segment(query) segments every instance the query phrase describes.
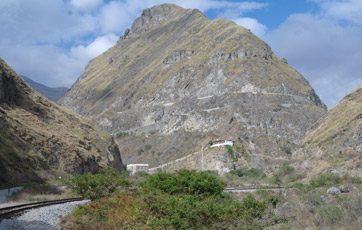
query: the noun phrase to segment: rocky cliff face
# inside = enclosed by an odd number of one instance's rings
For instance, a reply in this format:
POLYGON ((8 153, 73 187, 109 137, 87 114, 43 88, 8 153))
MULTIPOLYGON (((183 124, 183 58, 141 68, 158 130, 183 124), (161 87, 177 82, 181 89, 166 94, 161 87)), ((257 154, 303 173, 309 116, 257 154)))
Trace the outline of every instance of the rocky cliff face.
POLYGON ((66 173, 72 173, 95 172, 103 167, 113 167, 120 170, 124 170, 119 151, 112 137, 98 128, 89 120, 50 101, 33 90, 0 58, 0 186, 10 183, 22 183, 32 181, 40 181, 47 178, 66 173))
POLYGON ((275 56, 269 46, 246 29, 224 19, 209 20, 199 11, 186 9, 170 4, 164 4, 145 10, 125 32, 116 45, 100 56, 90 61, 85 71, 66 95, 59 101, 65 106, 93 119, 97 124, 110 133, 120 133, 119 145, 126 162, 146 162, 156 165, 163 161, 171 160, 200 149, 201 144, 213 139, 231 138, 241 143, 250 142, 254 153, 272 156, 290 153, 290 149, 299 143, 310 126, 326 113, 326 108, 309 84, 301 75, 289 66, 285 60, 275 56))
POLYGON ((315 174, 325 170, 334 170, 342 174, 347 172, 360 177, 362 170, 362 87, 360 87, 343 98, 338 105, 331 109, 326 115, 313 125, 311 130, 302 141, 299 149, 293 153, 294 158, 303 160, 302 168, 307 170, 310 174, 315 174))

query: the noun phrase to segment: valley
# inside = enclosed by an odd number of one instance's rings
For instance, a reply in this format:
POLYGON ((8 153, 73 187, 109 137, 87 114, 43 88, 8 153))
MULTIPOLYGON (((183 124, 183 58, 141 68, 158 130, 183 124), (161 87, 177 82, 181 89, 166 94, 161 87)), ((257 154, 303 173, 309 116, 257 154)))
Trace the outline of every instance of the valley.
MULTIPOLYGON (((290 65, 285 58, 277 56, 268 44, 249 30, 223 17, 211 20, 198 9, 188 9, 172 4, 160 4, 143 10, 112 47, 89 61, 84 71, 70 88, 51 88, 21 77, 4 60, 0 58, 0 189, 20 186, 25 189, 3 199, 9 202, 28 202, 35 199, 53 199, 81 197, 81 206, 70 205, 66 212, 52 216, 51 225, 43 218, 33 222, 41 227, 68 229, 300 229, 308 230, 329 229, 362 229, 362 85, 349 93, 334 107, 328 110, 307 79, 290 65), (127 171, 127 166, 141 164, 139 170, 127 171)), ((33 221, 25 216, 0 226, 26 226, 26 221, 33 221)), ((87 48, 81 45, 69 54, 87 48)), ((58 213, 61 208, 52 207, 51 212, 58 213)), ((35 215, 42 216, 42 211, 34 211, 35 215)))

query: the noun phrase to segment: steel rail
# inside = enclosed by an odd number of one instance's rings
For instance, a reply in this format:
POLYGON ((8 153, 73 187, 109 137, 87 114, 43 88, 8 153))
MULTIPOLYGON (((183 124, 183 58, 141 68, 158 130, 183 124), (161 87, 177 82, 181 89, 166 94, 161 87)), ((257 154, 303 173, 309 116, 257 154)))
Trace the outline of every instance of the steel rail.
POLYGON ((73 198, 56 200, 39 202, 28 203, 26 204, 11 206, 3 208, 0 208, 0 220, 11 218, 19 215, 28 210, 52 205, 65 203, 69 202, 80 201, 84 199, 79 197, 77 198, 73 198))

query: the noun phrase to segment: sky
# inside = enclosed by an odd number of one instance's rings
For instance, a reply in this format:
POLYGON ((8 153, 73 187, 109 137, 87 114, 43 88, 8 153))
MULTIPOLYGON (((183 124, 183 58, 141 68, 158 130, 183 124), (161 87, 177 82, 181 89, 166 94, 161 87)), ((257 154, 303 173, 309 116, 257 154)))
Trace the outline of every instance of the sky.
POLYGON ((161 3, 173 3, 186 8, 197 8, 212 20, 220 17, 231 20, 242 26, 246 27, 269 44, 276 55, 287 59, 289 64, 304 76, 310 83, 324 103, 330 108, 334 106, 347 94, 362 85, 362 0, 256 0, 252 1, 224 0, 72 0, 0 0, 0 57, 6 61, 18 74, 29 77, 36 81, 52 87, 61 86, 70 87, 83 72, 89 60, 101 54, 116 43, 119 37, 141 13, 144 8, 148 8, 161 3))

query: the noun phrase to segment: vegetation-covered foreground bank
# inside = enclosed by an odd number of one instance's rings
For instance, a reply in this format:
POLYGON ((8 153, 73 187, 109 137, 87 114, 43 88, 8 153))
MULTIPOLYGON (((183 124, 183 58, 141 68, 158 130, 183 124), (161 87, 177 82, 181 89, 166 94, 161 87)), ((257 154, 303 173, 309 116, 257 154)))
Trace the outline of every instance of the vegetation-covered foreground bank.
MULTIPOLYGON (((69 229, 260 229, 271 224, 269 219, 262 221, 263 216, 268 212, 268 208, 274 205, 276 200, 268 198, 258 201, 251 194, 240 201, 231 197, 229 193, 222 192, 227 184, 208 172, 198 172, 186 170, 182 170, 174 174, 161 172, 147 177, 139 182, 136 190, 132 192, 126 189, 116 194, 101 198, 78 208, 62 222, 63 227, 69 229)), ((86 188, 86 183, 91 187, 97 185, 101 187, 109 185, 100 185, 100 179, 111 178, 113 182, 117 181, 124 185, 129 185, 121 175, 117 175, 109 171, 104 171, 102 176, 95 176, 93 182, 90 174, 71 179, 79 193, 81 187, 86 188)), ((98 191, 106 191, 102 188, 98 191)), ((92 194, 87 192, 83 194, 92 194)))
POLYGON ((345 176, 341 177, 336 174, 329 173, 313 178, 308 185, 295 183, 293 188, 282 192, 262 191, 252 194, 243 194, 233 195, 222 191, 227 184, 211 172, 198 172, 186 170, 180 170, 175 174, 162 172, 152 175, 142 174, 130 179, 136 179, 131 182, 125 174, 118 173, 112 170, 104 170, 99 174, 88 174, 75 176, 67 180, 68 185, 77 193, 93 200, 91 203, 78 207, 68 216, 62 219, 61 224, 62 229, 221 229, 304 229, 308 227, 315 229, 325 228, 330 229, 361 229, 362 201, 361 193, 360 178, 345 176), (343 192, 327 193, 328 189, 332 186, 338 187, 343 184, 343 192))

